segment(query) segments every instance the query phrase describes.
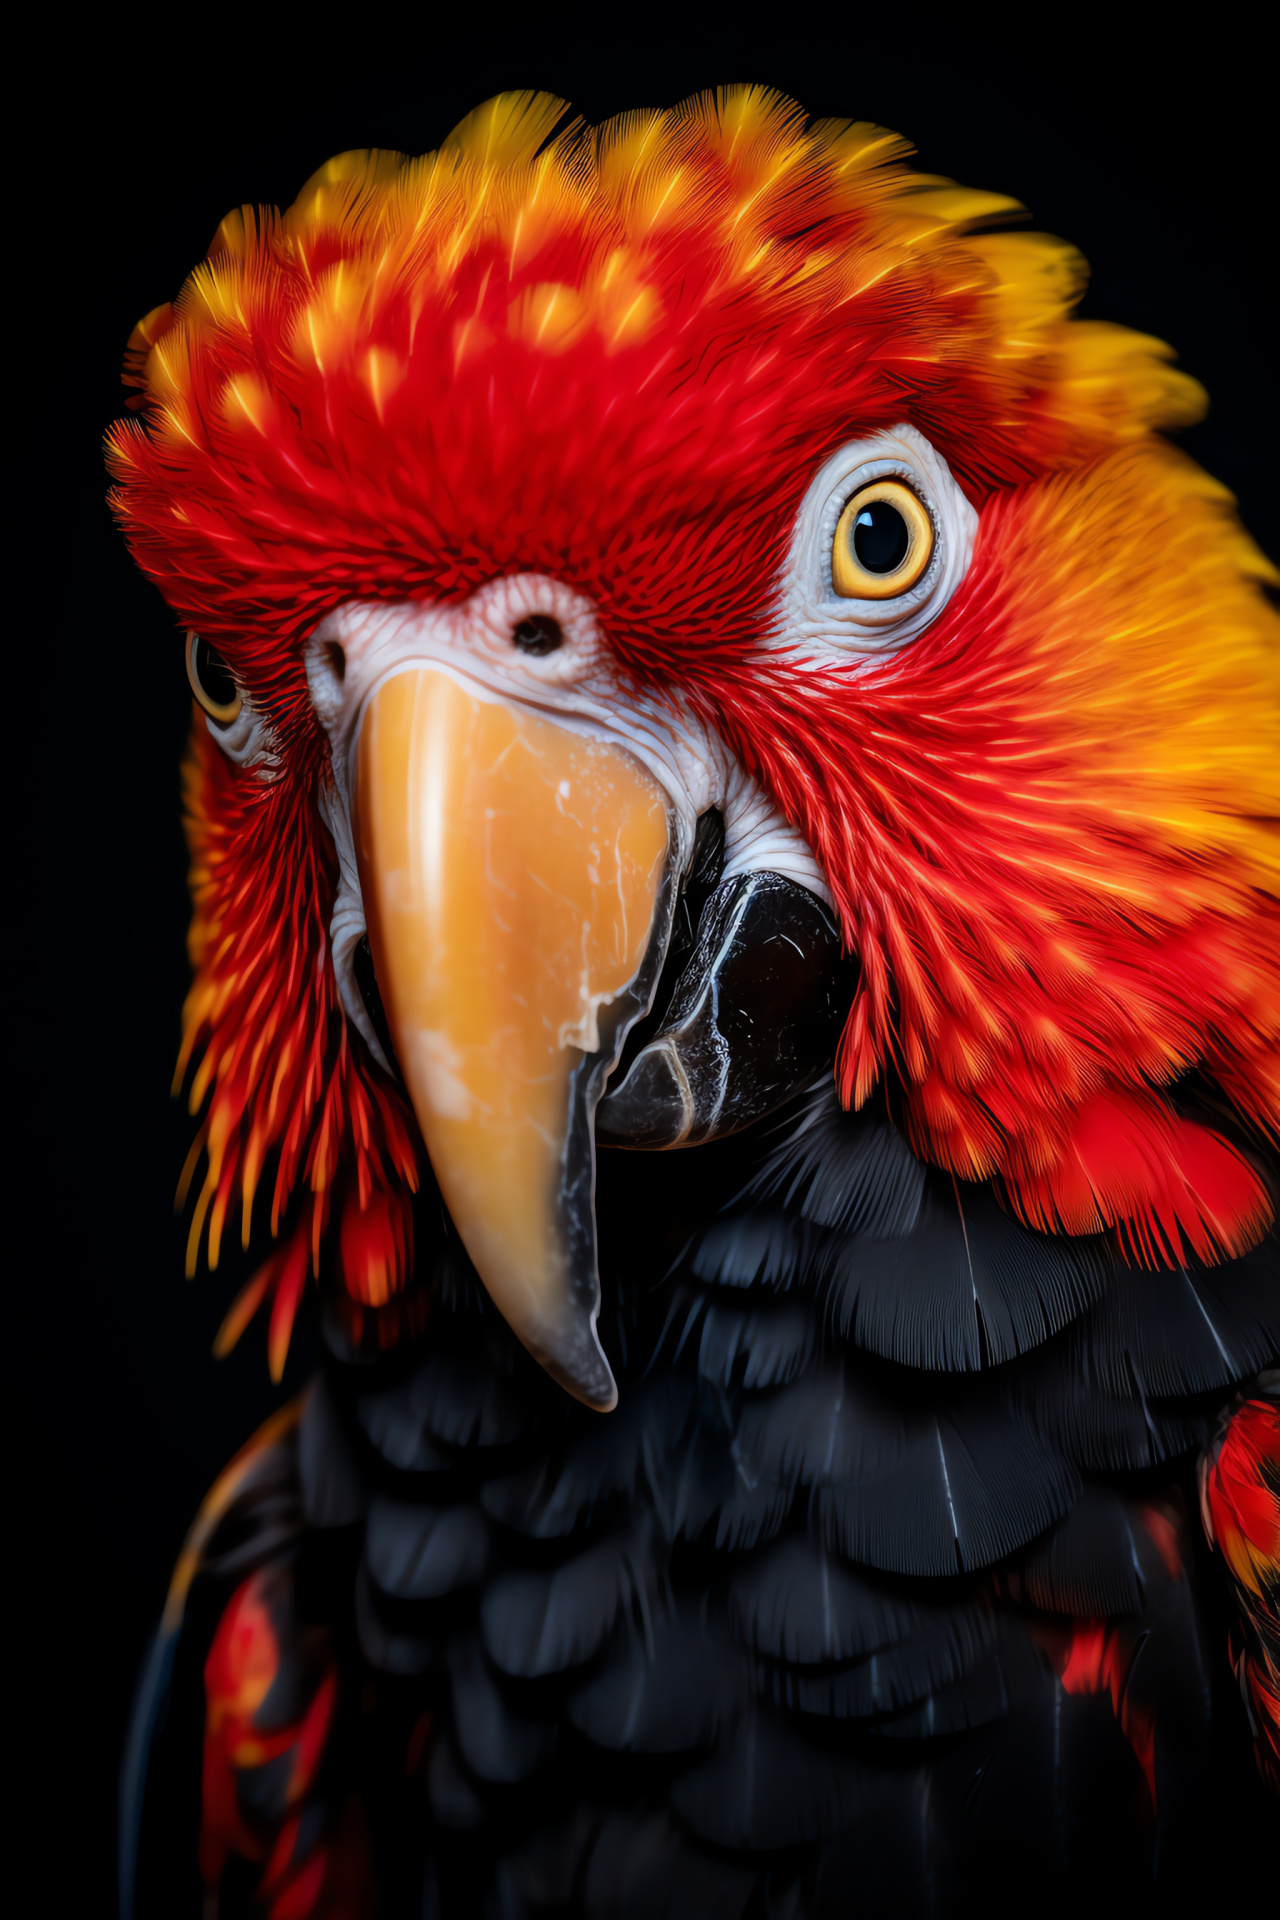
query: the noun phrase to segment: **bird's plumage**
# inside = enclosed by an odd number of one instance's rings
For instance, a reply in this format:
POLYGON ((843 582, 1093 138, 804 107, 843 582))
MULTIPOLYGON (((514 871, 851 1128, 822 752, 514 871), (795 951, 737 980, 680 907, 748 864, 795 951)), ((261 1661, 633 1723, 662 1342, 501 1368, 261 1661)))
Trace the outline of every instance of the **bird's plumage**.
MULTIPOLYGON (((959 1911, 990 1869, 991 1833, 1017 1831, 998 1871, 1094 1886, 1113 1854, 1139 1885, 1157 1832, 1171 1869, 1207 1780, 1214 1704, 1189 1511, 1170 1486, 1224 1398, 1275 1360, 1280 1318, 1274 1214, 1280 1103, 1280 628, 1262 589, 1276 580, 1219 485, 1156 437, 1203 404, 1160 342, 1072 316, 1084 265, 1064 242, 989 228, 1013 203, 909 172, 900 139, 868 124, 813 124, 778 95, 737 88, 590 130, 545 96, 507 95, 470 115, 435 155, 346 154, 316 174, 289 211, 233 214, 175 302, 140 323, 129 349, 138 416, 113 430, 114 504, 135 555, 180 618, 221 652, 254 717, 243 753, 197 726, 187 767, 195 971, 181 1065, 196 1114, 190 1265, 258 1213, 280 1243, 227 1317, 225 1346, 268 1299, 276 1376, 309 1273, 321 1279, 329 1361, 280 1460, 298 1507, 285 1559, 336 1660, 369 1672, 384 1756, 350 1735, 323 1804, 331 1886, 426 1873, 428 1910, 778 1913, 847 1912, 854 1888, 901 1887, 901 1910, 959 1911), (602 1336, 622 1397, 606 1421, 567 1402, 497 1319, 445 1219, 411 1104, 345 1015, 330 952, 340 855, 330 831, 330 741, 315 709, 305 650, 324 617, 351 603, 460 604, 502 575, 561 581, 595 608, 616 683, 697 717, 809 847, 856 969, 835 1072, 744 1135, 679 1154, 604 1154, 598 1174, 602 1336), (978 518, 971 558, 943 606, 908 642, 858 659, 801 643, 784 578, 805 490, 839 447, 904 425, 925 438, 978 518), (351 1807, 403 1743, 414 1762, 367 1833, 351 1807)), ((1221 1460, 1205 1496, 1237 1582, 1258 1597, 1258 1519, 1231 1520, 1221 1460)), ((210 1841, 264 1866, 270 1849, 227 1817, 210 1841)), ((235 1602, 249 1626, 271 1614, 265 1587, 235 1602)))

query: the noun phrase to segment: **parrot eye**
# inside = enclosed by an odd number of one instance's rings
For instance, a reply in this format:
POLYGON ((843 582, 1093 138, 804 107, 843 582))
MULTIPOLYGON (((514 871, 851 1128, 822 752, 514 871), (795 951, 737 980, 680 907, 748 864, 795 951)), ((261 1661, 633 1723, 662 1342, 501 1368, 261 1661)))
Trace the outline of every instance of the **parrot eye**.
POLYGON ((185 659, 187 675, 192 691, 203 710, 219 727, 231 726, 241 712, 242 696, 223 658, 206 640, 193 631, 187 634, 185 659))
POLYGON ((868 660, 897 651, 936 620, 969 570, 979 524, 978 515, 938 451, 907 422, 844 445, 815 473, 800 507, 783 576, 782 633, 820 656, 868 660))
POLYGON ((883 478, 859 489, 845 505, 836 527, 831 560, 833 589, 839 597, 866 600, 890 599, 911 589, 925 573, 935 549, 932 517, 914 492, 901 481, 883 478))

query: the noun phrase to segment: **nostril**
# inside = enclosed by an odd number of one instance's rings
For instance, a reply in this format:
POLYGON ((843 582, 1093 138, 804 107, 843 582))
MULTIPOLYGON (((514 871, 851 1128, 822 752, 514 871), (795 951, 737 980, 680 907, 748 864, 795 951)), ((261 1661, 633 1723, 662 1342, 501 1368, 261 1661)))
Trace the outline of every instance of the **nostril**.
POLYGON ((552 616, 542 613, 535 613, 522 620, 513 627, 512 636, 515 646, 524 652, 537 656, 547 655, 559 649, 564 644, 564 635, 560 623, 552 616))
POLYGON ((340 684, 344 682, 346 664, 345 651, 339 643, 332 641, 326 644, 325 653, 328 664, 335 678, 340 684))

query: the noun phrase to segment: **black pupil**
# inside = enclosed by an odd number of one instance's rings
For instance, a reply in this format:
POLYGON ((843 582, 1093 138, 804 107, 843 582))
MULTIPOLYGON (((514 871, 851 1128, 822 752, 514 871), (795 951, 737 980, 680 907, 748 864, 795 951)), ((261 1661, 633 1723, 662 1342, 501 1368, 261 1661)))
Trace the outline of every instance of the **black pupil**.
POLYGON ((540 613, 531 615, 518 623, 513 630, 513 639, 516 646, 526 653, 540 656, 552 653, 562 646, 564 637, 560 623, 552 616, 540 613))
POLYGON ((910 544, 910 532, 903 514, 887 500, 876 500, 864 506, 857 516, 853 531, 853 546, 856 559, 865 571, 879 575, 889 574, 897 570, 906 558, 910 544))
POLYGON ((202 637, 195 642, 194 664, 197 681, 213 705, 228 706, 235 704, 237 689, 224 660, 202 637))

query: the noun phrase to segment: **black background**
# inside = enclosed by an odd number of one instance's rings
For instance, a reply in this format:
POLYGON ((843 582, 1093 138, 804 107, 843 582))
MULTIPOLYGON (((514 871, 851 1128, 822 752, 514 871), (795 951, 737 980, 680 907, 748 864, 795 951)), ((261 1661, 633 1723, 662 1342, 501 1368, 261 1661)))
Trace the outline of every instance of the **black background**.
POLYGON ((876 119, 911 136, 926 169, 1019 196, 1039 227, 1067 235, 1093 262, 1085 311, 1167 337, 1212 393, 1211 415, 1182 442, 1236 491, 1250 530, 1277 554, 1275 378, 1266 279, 1274 259, 1273 75, 1221 5, 1164 25, 1117 7, 987 11, 970 21, 913 5, 781 6, 757 28, 727 10, 628 11, 600 5, 511 16, 488 8, 293 12, 286 23, 206 5, 130 11, 107 26, 34 32, 16 49, 6 111, 27 123, 26 143, 8 146, 9 394, 27 420, 10 456, 15 495, 6 657, 16 668, 6 751, 10 985, 6 1005, 24 1077, 7 1104, 19 1161, 5 1206, 6 1396, 14 1417, 8 1471, 9 1660, 19 1682, 6 1733, 48 1837, 27 1826, 10 1859, 39 1874, 44 1912, 105 1915, 113 1911, 115 1779, 128 1696, 183 1533, 210 1479, 266 1413, 307 1375, 310 1340, 304 1325, 281 1389, 270 1388, 259 1325, 226 1363, 210 1359, 211 1338, 247 1262, 185 1284, 172 1196, 192 1124, 168 1093, 184 991, 186 905, 177 772, 189 707, 173 619, 133 568, 105 509, 100 434, 120 409, 119 358, 135 318, 177 291, 227 209, 244 201, 285 204, 330 153, 362 145, 429 150, 469 108, 503 87, 534 86, 560 93, 591 120, 731 81, 762 81, 792 94, 816 114, 876 119))

